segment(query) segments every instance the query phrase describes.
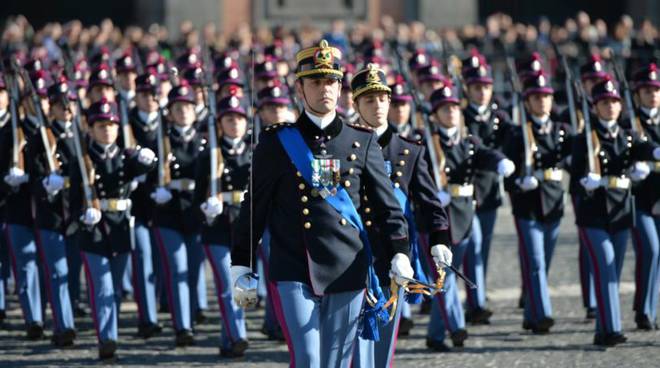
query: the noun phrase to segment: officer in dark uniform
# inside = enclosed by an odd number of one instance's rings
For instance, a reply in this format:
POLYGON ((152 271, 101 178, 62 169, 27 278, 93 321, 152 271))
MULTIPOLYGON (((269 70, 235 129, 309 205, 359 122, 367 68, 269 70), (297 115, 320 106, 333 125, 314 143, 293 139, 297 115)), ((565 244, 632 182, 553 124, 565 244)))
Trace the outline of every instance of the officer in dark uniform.
MULTIPOLYGON (((490 170, 506 177, 512 174, 515 168, 514 164, 498 151, 486 147, 474 136, 466 136, 465 129, 460 122, 461 118, 460 103, 452 87, 448 85, 433 92, 431 100, 433 113, 437 122, 436 130, 432 136, 442 188, 438 194, 442 206, 446 208, 450 221, 451 242, 453 255, 453 267, 459 267, 463 262, 463 258, 470 242, 475 214, 475 194, 474 185, 477 170, 490 170)), ((467 337, 467 333, 455 275, 452 271, 448 270, 445 280, 445 293, 436 295, 432 306, 427 338, 427 347, 440 352, 450 350, 444 342, 446 331, 449 331, 454 346, 461 347, 467 337)), ((484 280, 475 280, 477 285, 484 280)), ((431 269, 435 269, 435 265, 431 263, 431 269)), ((484 277, 478 273, 476 277, 484 277)))
POLYGON ((593 123, 590 137, 586 131, 576 138, 572 153, 571 176, 579 179, 580 186, 576 195, 578 200, 576 219, 577 225, 583 227, 584 240, 589 254, 590 265, 594 273, 594 282, 597 305, 596 316, 596 334, 594 340, 595 345, 612 346, 628 340, 622 333, 618 287, 626 247, 632 222, 631 180, 628 174, 629 167, 636 161, 660 161, 660 147, 649 141, 642 141, 639 137, 621 129, 618 122, 621 111, 621 98, 613 81, 607 76, 603 81, 594 85, 591 93, 597 119, 593 123), (591 139, 593 152, 588 152, 586 139, 591 139))
MULTIPOLYGON (((439 253, 439 263, 451 264, 451 252, 447 246, 450 242, 447 217, 437 197, 437 189, 429 173, 429 167, 424 156, 425 151, 419 142, 405 139, 398 135, 396 128, 388 124, 388 113, 391 90, 386 81, 385 72, 371 63, 366 68, 356 73, 351 82, 356 109, 360 116, 360 123, 373 129, 376 134, 384 156, 386 171, 390 178, 396 195, 408 221, 411 242, 412 265, 418 264, 416 277, 426 279, 421 264, 423 255, 416 240, 418 236, 414 220, 413 207, 417 210, 422 221, 421 227, 430 237, 429 243, 434 245, 434 252, 439 253)), ((392 365, 402 307, 405 302, 401 288, 398 295, 398 301, 393 320, 387 325, 380 328, 380 340, 375 342, 360 338, 354 358, 354 367, 388 367, 392 365)), ((387 290, 390 284, 389 269, 389 258, 376 252, 376 270, 383 289, 387 290)), ((376 217, 369 206, 367 198, 365 206, 361 211, 363 220, 374 223, 376 217)), ((380 232, 377 224, 369 228, 370 244, 380 244, 380 232)))
POLYGON ((217 131, 222 133, 218 140, 219 152, 211 151, 210 147, 201 155, 197 167, 195 195, 195 202, 201 210, 200 214, 204 221, 201 233, 201 240, 212 268, 223 325, 220 344, 220 355, 226 357, 241 357, 248 346, 243 308, 237 306, 233 299, 230 271, 231 261, 230 255, 232 235, 232 227, 239 214, 240 206, 249 182, 250 154, 248 145, 245 141, 247 126, 247 116, 241 100, 236 96, 230 96, 220 100, 217 107, 218 117, 217 131), (210 178, 210 154, 215 154, 218 162, 216 178, 210 178), (210 180, 215 180, 218 185, 216 194, 211 192, 210 180))
POLYGON ((502 150, 516 165, 519 174, 505 180, 505 186, 510 195, 518 235, 525 301, 525 307, 523 327, 537 333, 547 333, 554 323, 548 288, 547 275, 551 260, 559 233, 559 226, 564 208, 563 170, 566 165, 565 160, 571 154, 572 144, 572 132, 567 124, 551 120, 554 89, 550 85, 550 78, 542 72, 526 76, 523 96, 528 119, 523 128, 517 126, 510 131, 511 137, 502 150), (527 134, 529 143, 526 150, 522 134, 527 134))
POLYGON ((129 197, 131 183, 134 178, 151 170, 154 166, 155 156, 154 152, 147 148, 136 150, 119 148, 116 143, 119 127, 118 106, 113 102, 102 99, 90 106, 88 113, 91 140, 84 155, 85 169, 84 178, 78 165, 71 165, 71 204, 72 218, 78 220, 77 243, 80 248, 87 276, 89 297, 94 324, 99 342, 99 359, 104 360, 114 358, 118 339, 117 329, 121 298, 121 280, 130 254, 132 241, 130 210, 132 204, 129 197))
MULTIPOLYGON (((245 276, 250 273, 256 247, 267 224, 271 230, 270 291, 274 297, 276 311, 290 350, 292 365, 310 367, 349 367, 363 307, 367 275, 371 280, 368 295, 371 304, 376 294, 379 303, 367 306, 366 319, 375 323, 374 311, 381 311, 380 303, 384 301, 371 277, 369 256, 371 252, 365 228, 378 222, 382 233, 381 242, 377 245, 392 263, 392 276, 414 277, 408 254, 409 245, 405 221, 386 174, 382 153, 371 130, 347 125, 335 113, 341 86, 340 51, 323 40, 318 46, 302 50, 297 54, 296 91, 306 108, 295 124, 276 125, 265 130, 254 153, 252 186, 242 205, 232 257, 232 281, 239 304, 255 298, 254 279, 245 276), (376 216, 374 222, 362 222, 356 211, 365 205, 363 195, 369 196, 369 204, 376 216)), ((374 333, 372 328, 364 333, 374 333)))
MULTIPOLYGON (((486 63, 486 58, 474 50, 472 54, 463 64, 463 78, 466 88, 468 104, 463 111, 464 122, 469 134, 479 139, 483 145, 490 149, 501 150, 507 140, 510 123, 508 114, 493 101, 493 80, 491 67, 486 63)), ((486 280, 490 248, 498 209, 502 204, 499 175, 495 172, 477 169, 474 180, 477 205, 477 209, 473 224, 472 241, 468 248, 465 259, 466 275, 473 280, 486 280), (477 272, 483 276, 477 276, 477 272)), ((486 308, 486 285, 477 284, 477 288, 467 290, 467 306, 466 319, 473 324, 488 324, 492 311, 486 308)))

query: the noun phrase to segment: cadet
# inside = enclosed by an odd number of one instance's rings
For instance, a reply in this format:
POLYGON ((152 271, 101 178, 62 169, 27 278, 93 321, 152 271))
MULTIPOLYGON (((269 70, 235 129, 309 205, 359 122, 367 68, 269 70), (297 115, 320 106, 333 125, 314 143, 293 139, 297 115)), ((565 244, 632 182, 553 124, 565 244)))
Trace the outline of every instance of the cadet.
MULTIPOLYGON (((379 245, 385 258, 392 259, 393 276, 414 277, 408 253, 407 229, 403 215, 386 174, 382 153, 371 130, 347 125, 337 116, 336 109, 341 87, 341 52, 322 39, 318 47, 303 49, 297 54, 296 91, 306 109, 294 124, 273 125, 262 134, 253 159, 253 183, 242 205, 232 258, 232 281, 239 304, 256 299, 253 280, 248 279, 254 259, 254 251, 267 224, 271 232, 271 247, 269 277, 270 292, 275 300, 275 308, 289 347, 291 366, 312 367, 349 366, 363 308, 367 275, 370 279, 369 299, 377 298, 379 303, 366 306, 365 325, 377 323, 375 314, 382 311, 381 306, 385 301, 372 272, 371 251, 364 226, 371 226, 372 222, 362 222, 356 211, 364 205, 363 196, 367 195, 382 235, 379 245)), ((363 333, 375 333, 374 329, 367 328, 363 333)))
POLYGON ((119 148, 116 143, 119 129, 118 109, 116 103, 103 99, 91 105, 88 112, 88 121, 91 140, 84 155, 85 169, 84 178, 79 166, 71 169, 71 204, 72 218, 78 220, 77 243, 80 248, 87 276, 88 292, 95 327, 99 344, 99 360, 114 359, 117 346, 118 334, 117 329, 121 298, 121 280, 130 254, 132 241, 131 220, 130 215, 131 201, 129 197, 132 180, 152 169, 155 157, 154 152, 147 148, 136 150, 119 148))
POLYGON ((421 134, 415 130, 415 127, 411 120, 412 115, 412 104, 413 98, 409 90, 407 89, 405 81, 401 75, 396 75, 394 84, 390 85, 391 93, 391 101, 388 113, 388 120, 390 125, 396 128, 397 134, 405 138, 418 140, 421 139, 421 134))

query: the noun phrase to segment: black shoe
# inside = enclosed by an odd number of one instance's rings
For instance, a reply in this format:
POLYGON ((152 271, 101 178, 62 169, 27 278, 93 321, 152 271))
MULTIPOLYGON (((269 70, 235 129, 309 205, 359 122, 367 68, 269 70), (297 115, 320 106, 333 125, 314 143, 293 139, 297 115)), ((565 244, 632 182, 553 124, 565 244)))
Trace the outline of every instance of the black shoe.
POLYGON ((177 331, 176 336, 175 342, 177 347, 185 347, 190 346, 194 344, 194 338, 193 334, 191 330, 183 329, 185 330, 181 330, 177 331))
POLYGON ((617 332, 615 333, 611 333, 603 335, 604 334, 596 334, 594 338, 594 345, 603 346, 614 346, 618 344, 625 343, 628 339, 622 334, 617 332))
POLYGON ((0 324, 3 323, 6 318, 6 311, 4 310, 0 310, 0 324))
POLYGON ((596 317, 596 309, 591 307, 590 307, 586 309, 586 314, 585 318, 589 320, 595 319, 596 317))
POLYGON ((464 345, 464 341, 468 338, 468 334, 466 330, 464 329, 458 329, 450 334, 451 339, 454 347, 463 347, 464 345))
POLYGON ((198 310, 195 316, 195 324, 202 325, 200 324, 205 324, 208 320, 208 319, 203 310, 199 309, 201 310, 198 310))
POLYGON ((525 305, 525 303, 524 294, 520 293, 522 294, 519 296, 517 307, 519 309, 524 309, 525 305))
POLYGON ((426 347, 436 352, 449 352, 452 350, 443 342, 430 339, 426 339, 426 347))
POLYGON ((268 337, 268 340, 275 341, 285 341, 285 338, 282 330, 280 326, 276 326, 276 328, 272 330, 268 329, 265 324, 263 324, 261 329, 261 333, 268 337))
POLYGON ((635 317, 635 321, 639 330, 648 331, 653 330, 654 326, 651 322, 649 318, 644 314, 637 314, 635 317))
POLYGON ((554 326, 554 319, 550 317, 545 317, 539 321, 536 325, 532 325, 531 329, 534 334, 545 334, 549 333, 551 327, 554 326))
POLYGON ((220 356, 227 358, 234 358, 243 357, 245 352, 249 345, 248 341, 244 339, 240 339, 232 345, 231 349, 226 349, 220 348, 220 356))
POLYGON ((106 340, 99 345, 99 360, 105 361, 112 360, 116 358, 117 343, 113 340, 106 340))
POLYGON ((42 323, 34 322, 30 324, 29 324, 26 329, 27 338, 31 340, 36 340, 40 339, 44 337, 44 332, 42 323))
POLYGON ((432 300, 424 300, 420 305, 420 309, 419 313, 423 315, 427 315, 430 314, 431 308, 431 304, 432 300))
POLYGON ((73 311, 74 317, 78 318, 82 318, 88 316, 88 312, 81 303, 75 303, 74 306, 73 311))
POLYGON ((70 347, 74 345, 74 341, 76 336, 75 330, 71 329, 66 329, 58 334, 54 334, 51 338, 51 341, 55 347, 70 347))
POLYGON ((401 317, 398 332, 398 336, 409 336, 410 332, 414 326, 414 323, 412 319, 401 317))
POLYGON ((489 325, 490 323, 489 319, 493 313, 491 310, 483 308, 479 308, 472 310, 468 311, 465 316, 466 317, 466 321, 474 325, 489 325))
POLYGON ((145 339, 149 339, 149 338, 159 334, 162 332, 162 327, 160 324, 156 323, 157 324, 142 324, 138 326, 138 330, 137 335, 138 336, 145 339))
POLYGON ((159 307, 158 313, 166 314, 169 313, 169 306, 168 308, 167 304, 160 304, 159 307))

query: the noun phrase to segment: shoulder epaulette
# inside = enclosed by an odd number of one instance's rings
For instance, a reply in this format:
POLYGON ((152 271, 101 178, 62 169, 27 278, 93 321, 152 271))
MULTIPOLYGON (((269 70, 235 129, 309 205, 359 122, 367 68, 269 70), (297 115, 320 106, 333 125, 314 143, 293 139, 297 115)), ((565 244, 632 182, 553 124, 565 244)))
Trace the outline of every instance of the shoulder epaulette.
POLYGON ((292 123, 277 123, 275 124, 269 125, 264 128, 264 131, 268 131, 266 132, 272 131, 276 131, 281 128, 293 125, 292 123))
POLYGON ((423 141, 419 139, 415 139, 399 135, 400 138, 406 142, 421 146, 423 145, 423 141))
POLYGON ((358 130, 366 131, 369 132, 373 132, 374 130, 372 127, 365 125, 357 123, 349 123, 345 124, 347 125, 358 130))

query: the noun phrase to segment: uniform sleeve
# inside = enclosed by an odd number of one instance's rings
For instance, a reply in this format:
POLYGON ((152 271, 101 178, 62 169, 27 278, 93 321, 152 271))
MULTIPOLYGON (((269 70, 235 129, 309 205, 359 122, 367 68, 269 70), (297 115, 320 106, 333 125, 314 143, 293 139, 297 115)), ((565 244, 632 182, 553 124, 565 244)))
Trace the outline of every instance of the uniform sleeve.
POLYGON ((515 164, 516 170, 513 175, 503 179, 505 190, 508 192, 513 192, 521 190, 515 183, 516 179, 524 175, 524 166, 523 161, 524 157, 522 139, 520 132, 512 132, 507 144, 503 146, 502 150, 505 156, 515 164))
POLYGON ((127 168, 127 176, 132 179, 150 172, 155 168, 157 164, 156 160, 147 165, 142 163, 138 160, 138 151, 134 149, 125 149, 124 152, 125 156, 124 161, 127 168))
POLYGON ((585 137, 585 134, 580 134, 573 137, 572 148, 570 171, 569 169, 570 174, 571 186, 579 192, 584 193, 584 188, 577 182, 588 173, 587 152, 585 137))
POLYGON ((500 151, 492 149, 487 148, 476 139, 472 138, 476 150, 475 155, 475 168, 486 171, 496 171, 498 163, 503 159, 506 158, 500 151))
POLYGON ((632 134, 633 140, 632 145, 631 158, 635 161, 656 161, 656 160, 653 154, 654 150, 659 147, 657 144, 650 140, 642 140, 640 136, 636 134, 632 134))

